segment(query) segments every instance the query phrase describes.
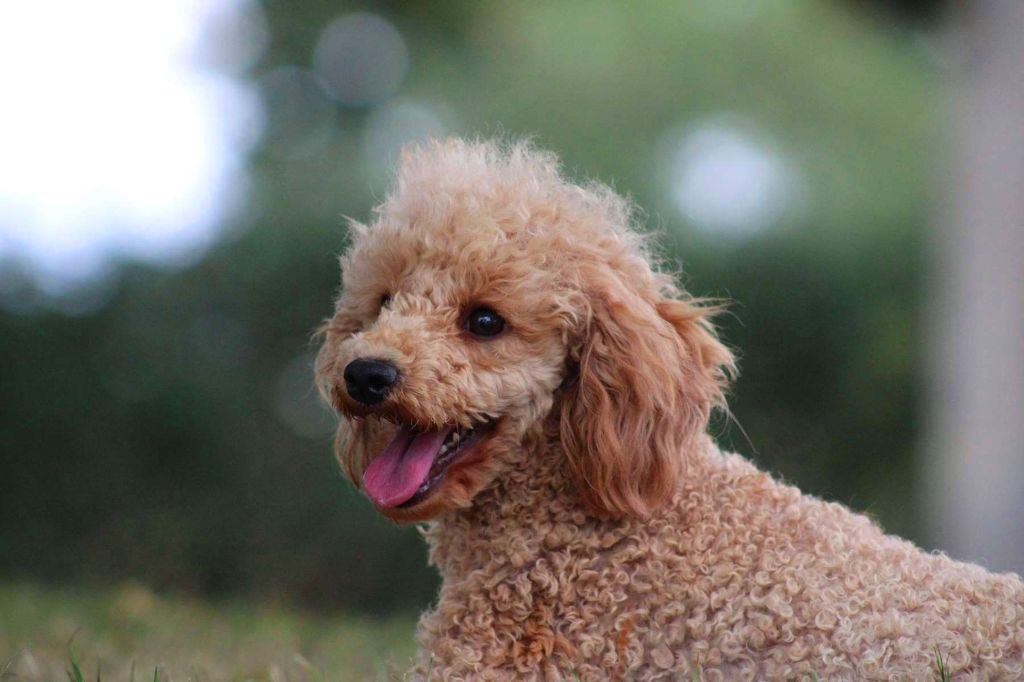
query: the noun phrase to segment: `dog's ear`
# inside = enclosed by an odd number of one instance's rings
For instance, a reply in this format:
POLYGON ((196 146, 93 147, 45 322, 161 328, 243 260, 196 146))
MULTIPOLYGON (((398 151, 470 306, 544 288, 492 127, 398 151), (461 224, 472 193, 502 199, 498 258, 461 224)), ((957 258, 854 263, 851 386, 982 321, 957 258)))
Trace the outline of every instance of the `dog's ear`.
POLYGON ((706 428, 711 409, 724 403, 724 392, 734 367, 732 353, 719 341, 709 320, 714 309, 672 295, 672 287, 662 287, 651 281, 646 293, 605 271, 589 279, 589 311, 577 353, 578 372, 562 401, 559 430, 569 467, 586 505, 594 514, 606 517, 645 516, 671 497, 685 471, 686 454, 706 428))

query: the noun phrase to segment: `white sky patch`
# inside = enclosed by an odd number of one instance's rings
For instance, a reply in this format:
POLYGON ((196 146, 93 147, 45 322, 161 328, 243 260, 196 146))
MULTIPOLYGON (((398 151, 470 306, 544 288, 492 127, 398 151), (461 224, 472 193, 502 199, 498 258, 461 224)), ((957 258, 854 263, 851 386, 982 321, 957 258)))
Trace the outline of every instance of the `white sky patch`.
POLYGON ((668 155, 669 192, 676 207, 695 227, 711 232, 739 235, 755 233, 776 224, 799 203, 799 179, 795 171, 780 152, 762 135, 744 125, 723 118, 701 123, 668 135, 664 144, 668 155))
POLYGON ((257 6, 237 0, 92 0, 35 0, 0 4, 0 81, 4 94, 0 118, 0 256, 25 260, 42 287, 58 292, 102 274, 113 256, 173 261, 199 253, 216 238, 217 228, 237 201, 245 154, 257 137, 260 113, 254 96, 226 73, 256 59, 267 36, 257 6), (209 18, 222 39, 235 42, 233 49, 218 48, 219 73, 203 67, 200 43, 209 18), (240 27, 236 34, 221 35, 231 24, 240 27))

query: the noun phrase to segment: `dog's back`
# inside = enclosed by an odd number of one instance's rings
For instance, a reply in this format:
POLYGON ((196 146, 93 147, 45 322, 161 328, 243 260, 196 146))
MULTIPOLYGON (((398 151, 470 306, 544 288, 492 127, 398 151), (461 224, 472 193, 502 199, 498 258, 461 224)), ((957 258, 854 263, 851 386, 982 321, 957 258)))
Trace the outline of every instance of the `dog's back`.
POLYGON ((452 674, 538 676, 590 679, 688 679, 695 667, 707 679, 932 679, 939 657, 954 679, 1017 679, 1024 676, 1024 584, 1015 575, 993 575, 976 566, 923 552, 909 542, 885 534, 868 518, 783 485, 742 458, 708 446, 671 504, 647 521, 597 521, 584 515, 554 470, 523 470, 521 477, 486 492, 473 510, 444 519, 429 533, 445 583, 437 609, 422 619, 420 637, 428 669, 452 674))

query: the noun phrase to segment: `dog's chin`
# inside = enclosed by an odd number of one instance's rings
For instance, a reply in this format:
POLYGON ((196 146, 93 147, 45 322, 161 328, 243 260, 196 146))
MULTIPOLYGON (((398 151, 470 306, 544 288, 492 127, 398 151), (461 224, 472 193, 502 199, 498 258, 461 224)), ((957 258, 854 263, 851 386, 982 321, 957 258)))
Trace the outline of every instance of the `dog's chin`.
POLYGON ((468 488, 463 482, 458 483, 448 480, 441 483, 428 497, 407 507, 395 507, 387 508, 375 505, 379 512, 393 522, 403 524, 427 521, 437 518, 448 512, 469 507, 476 494, 486 486, 492 476, 489 467, 485 464, 471 469, 464 469, 464 473, 467 474, 477 482, 468 488))
MULTIPOLYGON (((363 489, 380 513, 396 523, 409 523, 430 520, 452 510, 469 507, 473 499, 494 477, 498 451, 505 447, 504 420, 496 419, 476 425, 451 446, 452 434, 446 437, 438 452, 434 454, 428 470, 414 492, 406 499, 402 499, 407 492, 396 497, 382 498, 381 489, 387 490, 390 484, 386 479, 383 485, 371 471, 374 466, 373 459, 363 474, 363 489)), ((402 426, 399 434, 388 448, 393 448, 401 438, 402 426)), ((382 475, 402 478, 402 473, 395 474, 393 470, 382 475)), ((429 434, 418 433, 413 440, 429 438, 429 434)), ((407 454, 394 458, 400 461, 414 456, 407 454)), ((388 457, 386 448, 377 458, 388 457)), ((394 470, 408 465, 394 464, 394 470)), ((386 463, 376 469, 387 469, 386 463)))

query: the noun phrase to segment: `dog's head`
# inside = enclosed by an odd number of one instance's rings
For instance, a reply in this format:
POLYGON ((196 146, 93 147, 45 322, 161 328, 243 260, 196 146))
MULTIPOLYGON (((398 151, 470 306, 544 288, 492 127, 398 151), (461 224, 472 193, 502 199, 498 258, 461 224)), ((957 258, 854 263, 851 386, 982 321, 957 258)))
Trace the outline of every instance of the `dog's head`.
POLYGON ((686 452, 704 430, 712 407, 719 405, 734 362, 711 328, 708 309, 678 291, 669 277, 653 270, 639 234, 632 230, 630 205, 606 187, 570 185, 560 174, 556 160, 525 145, 501 146, 452 140, 409 149, 403 155, 394 192, 378 209, 371 226, 352 225, 353 242, 342 259, 343 291, 325 328, 316 369, 319 389, 344 418, 338 437, 340 462, 384 514, 397 521, 422 520, 471 503, 475 495, 496 478, 546 420, 556 420, 561 451, 584 502, 598 516, 644 515, 670 497, 685 469, 686 452))

